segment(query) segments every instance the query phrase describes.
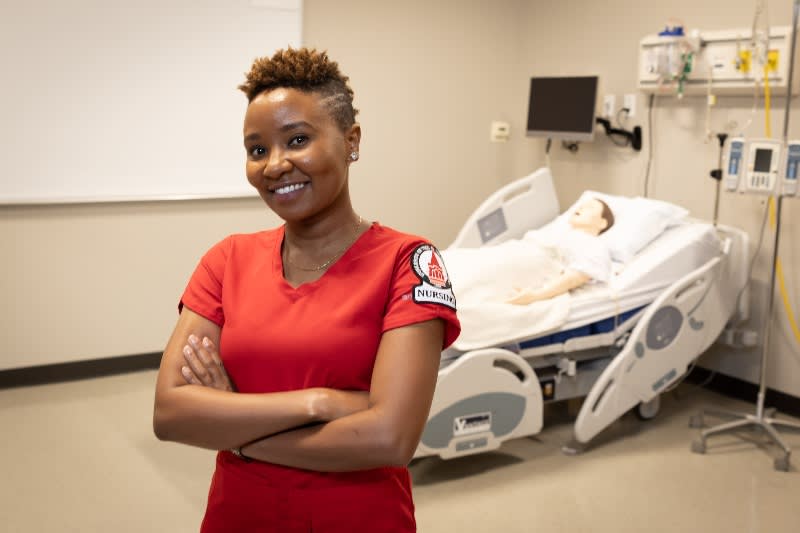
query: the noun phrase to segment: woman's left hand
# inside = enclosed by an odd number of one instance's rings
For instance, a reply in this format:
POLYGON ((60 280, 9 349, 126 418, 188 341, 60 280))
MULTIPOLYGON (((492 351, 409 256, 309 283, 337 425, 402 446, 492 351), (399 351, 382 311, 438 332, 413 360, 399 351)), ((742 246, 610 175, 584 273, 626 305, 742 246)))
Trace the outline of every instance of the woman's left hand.
POLYGON ((183 354, 186 364, 182 366, 181 371, 182 375, 188 384, 205 386, 225 391, 234 391, 235 388, 224 367, 216 347, 211 340, 205 337, 201 340, 193 334, 188 336, 188 342, 183 349, 183 354))

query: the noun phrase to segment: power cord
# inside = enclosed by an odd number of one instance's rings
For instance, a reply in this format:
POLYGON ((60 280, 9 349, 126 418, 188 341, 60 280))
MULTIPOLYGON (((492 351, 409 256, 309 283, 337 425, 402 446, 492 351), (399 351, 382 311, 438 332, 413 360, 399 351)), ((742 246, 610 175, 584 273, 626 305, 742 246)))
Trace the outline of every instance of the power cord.
POLYGON ((616 115, 616 119, 617 123, 621 128, 625 128, 627 121, 629 118, 630 109, 626 107, 622 107, 617 111, 616 115), (624 111, 624 120, 619 117, 624 111))
POLYGON ((550 151, 552 144, 552 138, 548 137, 546 142, 545 151, 545 159, 546 167, 551 168, 550 151))
POLYGON ((655 97, 655 93, 651 93, 649 97, 648 110, 648 158, 646 168, 644 183, 644 197, 647 198, 649 193, 649 184, 650 172, 653 159, 654 148, 653 137, 653 112, 655 97))
POLYGON ((746 281, 745 283, 739 291, 737 295, 735 307, 737 310, 739 306, 741 298, 744 292, 751 283, 754 265, 762 247, 768 218, 769 218, 769 202, 766 202, 766 204, 759 233, 759 238, 749 263, 746 281))

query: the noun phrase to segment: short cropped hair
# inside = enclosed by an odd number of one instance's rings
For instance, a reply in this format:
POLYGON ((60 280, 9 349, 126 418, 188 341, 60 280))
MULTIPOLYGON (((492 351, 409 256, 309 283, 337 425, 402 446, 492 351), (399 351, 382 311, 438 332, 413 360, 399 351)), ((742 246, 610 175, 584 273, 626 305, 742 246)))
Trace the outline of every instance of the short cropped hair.
POLYGON ((602 208, 601 218, 603 218, 607 223, 606 227, 600 231, 600 235, 601 234, 607 231, 614 225, 615 219, 613 213, 609 207, 603 200, 597 199, 597 201, 601 204, 602 208))
POLYGON ((302 48, 296 49, 290 47, 284 50, 279 50, 271 57, 262 57, 255 60, 246 76, 246 82, 237 87, 246 94, 249 102, 263 92, 279 88, 292 88, 308 93, 314 93, 322 96, 324 105, 342 131, 347 131, 354 123, 358 110, 353 107, 354 92, 348 83, 349 78, 341 73, 338 63, 329 59, 326 52, 319 52, 315 49, 302 48))

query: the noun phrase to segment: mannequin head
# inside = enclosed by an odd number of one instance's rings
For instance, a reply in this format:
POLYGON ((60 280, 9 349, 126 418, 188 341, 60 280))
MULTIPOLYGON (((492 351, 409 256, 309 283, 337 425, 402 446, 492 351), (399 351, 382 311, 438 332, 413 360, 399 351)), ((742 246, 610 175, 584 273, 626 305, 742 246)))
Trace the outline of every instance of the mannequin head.
POLYGON ((614 216, 610 209, 606 203, 596 198, 590 198, 580 204, 569 218, 569 223, 572 228, 597 236, 611 228, 614 223, 614 216))

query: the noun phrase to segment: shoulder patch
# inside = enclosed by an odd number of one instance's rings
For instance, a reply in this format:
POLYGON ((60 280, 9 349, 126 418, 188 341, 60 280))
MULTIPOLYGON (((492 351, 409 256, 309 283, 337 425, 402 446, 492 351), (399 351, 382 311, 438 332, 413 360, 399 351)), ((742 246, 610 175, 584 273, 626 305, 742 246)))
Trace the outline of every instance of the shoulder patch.
POLYGON ((451 283, 440 253, 435 247, 429 244, 418 245, 411 256, 412 269, 421 281, 420 285, 415 286, 412 293, 413 299, 416 303, 429 303, 441 305, 456 310, 456 302, 451 283))

